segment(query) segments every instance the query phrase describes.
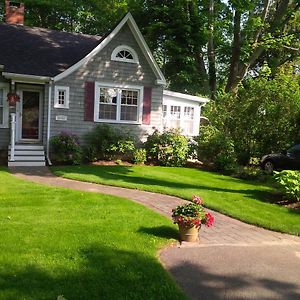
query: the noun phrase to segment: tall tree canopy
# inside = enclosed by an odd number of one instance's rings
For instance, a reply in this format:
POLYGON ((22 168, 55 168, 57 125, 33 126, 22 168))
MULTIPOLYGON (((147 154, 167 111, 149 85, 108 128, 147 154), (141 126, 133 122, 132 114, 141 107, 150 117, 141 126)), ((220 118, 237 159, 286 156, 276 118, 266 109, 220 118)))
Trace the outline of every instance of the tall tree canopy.
MULTIPOLYGON (((26 7, 26 25, 44 27, 61 30, 102 35, 112 29, 127 11, 131 11, 165 75, 171 89, 182 92, 209 94, 213 97, 218 88, 224 88, 228 91, 235 91, 246 75, 256 75, 263 64, 268 63, 274 75, 278 67, 287 62, 296 61, 300 54, 300 0, 158 0, 24 0, 26 7)), ((4 1, 1 1, 2 14, 4 1)))

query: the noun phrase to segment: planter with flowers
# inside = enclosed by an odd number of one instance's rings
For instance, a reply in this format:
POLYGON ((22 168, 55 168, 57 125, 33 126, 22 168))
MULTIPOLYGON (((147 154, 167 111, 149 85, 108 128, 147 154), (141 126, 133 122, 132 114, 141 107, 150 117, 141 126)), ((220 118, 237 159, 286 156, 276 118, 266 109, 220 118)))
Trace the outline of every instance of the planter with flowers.
POLYGON ((214 217, 209 213, 207 213, 202 205, 204 201, 199 197, 194 195, 192 198, 192 203, 187 204, 178 206, 172 210, 172 218, 175 224, 178 224, 179 229, 180 241, 195 242, 198 240, 198 235, 202 224, 204 224, 208 227, 212 226, 214 221, 214 217))

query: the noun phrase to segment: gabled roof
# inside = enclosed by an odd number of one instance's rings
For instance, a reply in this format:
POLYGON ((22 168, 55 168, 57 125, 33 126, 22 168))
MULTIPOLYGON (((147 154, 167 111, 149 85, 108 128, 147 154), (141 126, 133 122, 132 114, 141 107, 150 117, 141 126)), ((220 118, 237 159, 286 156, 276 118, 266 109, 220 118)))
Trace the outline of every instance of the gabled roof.
POLYGON ((101 37, 88 35, 70 33, 41 28, 32 28, 20 25, 0 24, 0 65, 4 65, 4 72, 28 75, 43 76, 53 77, 61 73, 80 60, 94 49, 101 41, 101 37))
POLYGON ((69 33, 41 28, 33 28, 17 25, 0 24, 0 65, 4 65, 4 73, 10 73, 24 75, 43 76, 50 77, 57 81, 67 76, 89 61, 94 56, 98 54, 116 35, 125 24, 128 24, 137 42, 156 76, 158 84, 165 85, 166 81, 162 73, 154 59, 140 31, 131 14, 129 12, 121 21, 108 35, 103 37, 89 35, 69 33))
POLYGON ((152 54, 141 33, 138 27, 131 14, 132 13, 127 13, 126 15, 116 27, 101 41, 97 47, 81 60, 62 73, 58 75, 54 78, 54 82, 55 81, 59 80, 67 76, 89 61, 89 60, 100 52, 117 34, 125 24, 129 24, 128 25, 134 36, 141 49, 153 71, 157 78, 157 84, 165 85, 166 81, 152 54))

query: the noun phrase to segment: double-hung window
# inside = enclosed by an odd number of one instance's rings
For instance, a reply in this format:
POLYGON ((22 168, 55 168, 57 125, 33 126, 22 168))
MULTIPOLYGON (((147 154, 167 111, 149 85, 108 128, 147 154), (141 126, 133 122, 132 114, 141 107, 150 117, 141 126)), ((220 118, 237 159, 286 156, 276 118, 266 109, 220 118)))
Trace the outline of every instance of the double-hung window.
POLYGON ((142 96, 143 90, 140 86, 116 86, 112 84, 103 84, 97 83, 95 86, 95 121, 103 122, 124 123, 141 123, 141 118, 142 96))
POLYGON ((0 85, 0 128, 8 128, 8 103, 6 98, 7 90, 3 85, 0 85))

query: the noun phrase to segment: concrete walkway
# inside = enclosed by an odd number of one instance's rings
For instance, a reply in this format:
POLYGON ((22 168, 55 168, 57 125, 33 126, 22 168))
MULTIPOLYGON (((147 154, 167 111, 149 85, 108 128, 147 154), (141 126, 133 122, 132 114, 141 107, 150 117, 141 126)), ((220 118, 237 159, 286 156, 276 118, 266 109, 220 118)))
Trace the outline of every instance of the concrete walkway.
MULTIPOLYGON (((300 238, 295 236, 273 232, 244 223, 213 211, 215 218, 215 225, 210 228, 202 227, 200 233, 200 242, 195 244, 183 243, 163 250, 160 254, 161 261, 175 278, 191 299, 256 299, 300 299, 300 238)), ((128 198, 144 205, 170 218, 172 208, 187 201, 175 197, 129 189, 87 183, 56 177, 46 168, 13 168, 12 172, 15 176, 38 183, 86 191, 108 194, 128 198)))

